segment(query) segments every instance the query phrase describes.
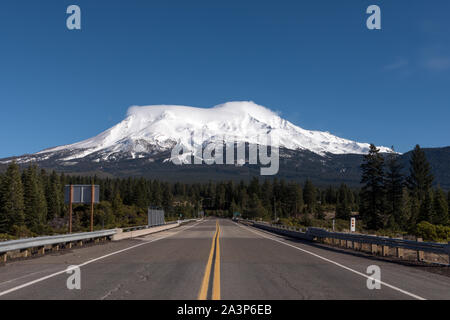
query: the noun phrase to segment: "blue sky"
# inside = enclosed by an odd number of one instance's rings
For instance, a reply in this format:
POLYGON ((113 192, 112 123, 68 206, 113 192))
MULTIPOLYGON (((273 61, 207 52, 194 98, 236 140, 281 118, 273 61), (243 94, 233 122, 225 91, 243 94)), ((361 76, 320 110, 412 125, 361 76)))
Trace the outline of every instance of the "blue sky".
POLYGON ((48 147, 71 143, 93 136, 121 121, 130 105, 173 104, 209 107, 231 100, 250 100, 280 112, 283 117, 306 129, 324 130, 345 138, 388 146, 394 145, 399 152, 406 152, 418 143, 425 147, 450 146, 450 1, 400 0, 392 1, 370 0, 322 0, 294 1, 238 0, 218 1, 214 0, 104 1, 59 0, 31 1, 1 0, 0 8, 0 157, 32 153, 48 147), (365 25, 367 7, 372 4, 380 5, 382 13, 382 31, 369 31, 365 25), (82 31, 69 31, 66 27, 66 8, 72 4, 80 5, 82 13, 82 31))

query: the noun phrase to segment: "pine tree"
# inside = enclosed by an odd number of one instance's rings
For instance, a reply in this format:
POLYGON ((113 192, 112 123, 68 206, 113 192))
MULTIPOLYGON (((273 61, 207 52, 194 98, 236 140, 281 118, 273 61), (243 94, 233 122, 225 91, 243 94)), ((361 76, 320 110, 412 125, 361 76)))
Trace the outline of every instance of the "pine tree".
POLYGON ((46 195, 47 205, 47 221, 51 221, 56 218, 61 216, 63 211, 64 205, 64 201, 62 191, 62 187, 60 182, 60 178, 54 170, 49 177, 49 181, 47 185, 46 195))
POLYGON ((238 194, 237 198, 239 206, 244 210, 247 208, 249 200, 249 197, 245 188, 240 188, 239 192, 238 190, 238 194))
POLYGON ((289 207, 289 213, 294 215, 295 217, 303 211, 304 202, 303 198, 303 194, 301 186, 295 183, 292 183, 288 185, 289 190, 288 195, 288 199, 287 199, 289 207))
POLYGON ((393 228, 398 228, 406 224, 406 219, 403 212, 404 208, 403 197, 404 177, 402 173, 403 167, 399 161, 397 154, 392 153, 388 156, 387 163, 387 170, 385 182, 386 197, 386 201, 388 221, 388 227, 393 228))
POLYGON ((273 213, 273 199, 274 201, 273 194, 273 186, 269 179, 266 179, 261 187, 261 192, 262 198, 261 196, 262 203, 265 208, 267 208, 268 212, 273 213))
POLYGON ((252 195, 253 193, 257 194, 258 197, 260 197, 260 189, 259 180, 257 177, 253 177, 248 187, 248 191, 249 195, 252 195))
POLYGON ((410 162, 410 174, 407 180, 407 184, 410 196, 416 199, 418 204, 412 211, 412 223, 419 223, 420 220, 430 216, 430 201, 429 195, 434 177, 431 172, 431 167, 423 151, 418 144, 413 151, 410 162), (426 204, 423 203, 427 200, 426 204), (426 199, 427 195, 429 199, 426 199))
POLYGON ((428 191, 431 187, 434 178, 431 172, 431 168, 425 154, 418 144, 412 152, 410 163, 410 175, 407 180, 408 186, 413 195, 417 197, 421 201, 424 199, 428 191))
POLYGON ((46 180, 47 178, 45 170, 41 170, 38 174, 37 167, 36 165, 35 168, 37 176, 36 181, 37 179, 37 205, 36 210, 37 210, 41 226, 45 225, 47 221, 48 210, 48 206, 45 193, 47 181, 46 180))
POLYGON ((336 213, 336 218, 339 219, 349 220, 351 215, 351 204, 349 196, 350 197, 351 193, 347 186, 345 184, 341 184, 340 188, 339 188, 337 196, 336 213))
POLYGON ((161 206, 162 204, 162 192, 160 183, 157 181, 153 181, 152 186, 152 195, 150 199, 151 201, 151 205, 154 206, 161 206))
MULTIPOLYGON (((3 192, 2 188, 3 182, 4 177, 2 173, 0 173, 0 208, 1 210, 1 206, 2 196, 3 198, 2 194, 2 190, 3 192)), ((0 212, 0 216, 1 218, 1 214, 0 212)))
POLYGON ((316 189, 313 184, 309 179, 307 179, 304 186, 303 191, 303 196, 304 202, 307 207, 307 212, 309 213, 313 213, 314 211, 315 206, 316 202, 316 189))
POLYGON ((259 218, 263 219, 268 217, 268 213, 267 211, 262 205, 261 201, 256 193, 253 193, 250 198, 249 207, 246 213, 246 216, 252 217, 259 218))
POLYGON ((449 221, 450 219, 450 191, 448 191, 447 199, 447 203, 449 210, 449 221))
POLYGON ((172 207, 173 201, 173 195, 169 185, 166 185, 166 183, 163 187, 162 204, 163 208, 167 211, 170 211, 172 207))
POLYGON ((444 191, 440 188, 434 192, 434 202, 433 200, 434 209, 433 224, 443 225, 447 225, 449 222, 449 209, 444 191))
POLYGON ((120 196, 120 193, 117 189, 114 193, 114 194, 111 206, 113 211, 113 212, 118 213, 118 214, 122 212, 123 201, 122 200, 120 196))
POLYGON ((0 206, 0 233, 11 233, 13 225, 22 226, 24 222, 24 202, 23 189, 19 166, 13 161, 8 167, 6 172, 2 180, 0 206))
POLYGON ((43 184, 41 180, 37 174, 37 168, 34 164, 33 166, 30 165, 23 173, 24 206, 24 210, 25 224, 29 229, 35 232, 38 232, 39 228, 43 226, 46 221, 47 213, 47 205, 43 188, 43 184))
POLYGON ((234 214, 234 212, 240 212, 240 208, 238 206, 233 199, 230 206, 230 210, 229 210, 231 214, 234 214))
POLYGON ((433 193, 431 187, 425 195, 425 197, 423 200, 420 204, 419 214, 417 222, 419 223, 423 221, 427 222, 432 223, 432 222, 434 218, 433 193))
POLYGON ((406 187, 404 187, 403 190, 403 208, 402 212, 404 221, 403 222, 400 226, 401 231, 402 230, 408 230, 415 226, 415 223, 412 223, 413 211, 413 209, 415 205, 415 199, 410 197, 410 193, 406 187))
POLYGON ((215 200, 214 198, 215 205, 217 209, 221 210, 225 209, 226 203, 225 204, 226 200, 225 188, 222 183, 220 183, 216 185, 215 200))
POLYGON ((327 204, 336 204, 337 198, 336 192, 334 188, 331 186, 329 186, 326 191, 325 200, 327 204))
POLYGON ((134 186, 133 195, 133 201, 132 203, 143 209, 148 207, 150 202, 149 199, 149 190, 147 189, 147 185, 145 179, 141 178, 140 177, 134 186))
POLYGON ((364 160, 361 166, 362 174, 361 182, 363 185, 361 192, 361 198, 360 213, 364 221, 369 229, 377 230, 384 227, 385 194, 384 183, 384 159, 375 145, 371 144, 370 149, 368 154, 364 156, 364 160))

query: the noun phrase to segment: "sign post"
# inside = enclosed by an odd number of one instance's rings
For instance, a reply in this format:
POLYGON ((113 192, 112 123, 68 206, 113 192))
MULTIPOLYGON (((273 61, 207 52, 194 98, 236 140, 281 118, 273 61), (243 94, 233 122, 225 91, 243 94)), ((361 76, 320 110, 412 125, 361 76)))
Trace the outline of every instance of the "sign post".
POLYGON ((356 218, 354 217, 352 217, 350 223, 350 228, 351 232, 355 232, 356 230, 356 218))
POLYGON ((72 212, 73 194, 73 185, 70 185, 69 207, 69 233, 72 233, 72 212))
POLYGON ((90 231, 93 232, 93 223, 94 207, 95 189, 95 187, 92 183, 91 188, 91 209, 90 226, 90 231))
POLYGON ((86 204, 90 204, 90 231, 94 231, 93 230, 94 203, 99 203, 99 186, 93 184, 89 185, 65 185, 65 203, 68 203, 69 207, 69 233, 72 233, 72 227, 73 203, 86 204))

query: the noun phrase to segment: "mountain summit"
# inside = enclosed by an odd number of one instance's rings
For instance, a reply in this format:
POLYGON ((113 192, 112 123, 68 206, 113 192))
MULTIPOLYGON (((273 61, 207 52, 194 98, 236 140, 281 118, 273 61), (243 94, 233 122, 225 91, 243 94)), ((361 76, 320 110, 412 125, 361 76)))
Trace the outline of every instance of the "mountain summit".
MULTIPOLYGON (((319 155, 332 154, 367 154, 369 143, 361 143, 337 137, 327 132, 305 130, 282 118, 276 113, 267 108, 251 102, 229 102, 210 108, 200 108, 184 106, 167 105, 135 106, 129 108, 127 116, 122 122, 92 138, 76 143, 57 147, 44 150, 33 155, 18 158, 17 162, 27 162, 33 158, 38 161, 53 158, 58 154, 59 161, 72 162, 87 157, 92 161, 96 162, 149 157, 153 154, 172 149, 176 143, 188 145, 193 136, 200 137, 205 141, 218 138, 229 141, 256 143, 258 136, 270 134, 276 140, 280 147, 292 150, 307 150, 319 155)), ((389 152, 390 148, 380 147, 382 152, 389 152)))

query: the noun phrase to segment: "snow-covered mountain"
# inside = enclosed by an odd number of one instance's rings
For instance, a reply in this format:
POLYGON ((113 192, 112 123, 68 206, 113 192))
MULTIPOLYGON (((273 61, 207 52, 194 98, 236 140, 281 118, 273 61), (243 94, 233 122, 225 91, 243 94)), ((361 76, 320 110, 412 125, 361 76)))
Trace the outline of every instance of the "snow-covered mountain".
MULTIPOLYGON (((319 155, 332 154, 367 154, 369 143, 361 143, 337 137, 327 132, 305 130, 282 118, 276 113, 267 108, 251 102, 229 102, 208 109, 184 106, 164 105, 142 106, 136 106, 129 108, 127 116, 122 122, 92 138, 76 143, 57 147, 44 150, 33 155, 16 158, 19 163, 34 160, 40 161, 52 158, 58 153, 58 160, 69 164, 86 157, 95 162, 110 161, 121 159, 131 159, 148 157, 161 152, 170 150, 178 143, 189 147, 194 139, 201 139, 201 143, 217 139, 228 141, 258 143, 258 137, 269 134, 274 138, 274 143, 280 147, 292 150, 307 150, 319 155)), ((381 152, 390 152, 390 148, 380 147, 381 152)))

